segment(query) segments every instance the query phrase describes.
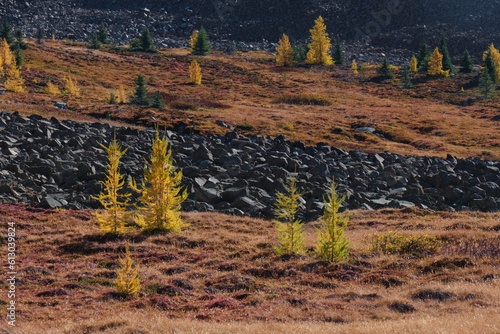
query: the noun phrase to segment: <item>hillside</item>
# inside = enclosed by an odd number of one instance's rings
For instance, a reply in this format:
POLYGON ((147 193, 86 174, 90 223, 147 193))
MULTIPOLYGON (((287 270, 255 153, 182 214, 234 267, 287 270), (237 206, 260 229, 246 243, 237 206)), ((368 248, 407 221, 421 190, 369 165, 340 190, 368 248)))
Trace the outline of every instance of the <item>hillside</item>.
MULTIPOLYGON (((131 34, 167 2, 146 1, 9 2, 0 10, 34 20, 36 11, 54 18, 42 23, 46 29, 56 29, 54 39, 45 39, 41 45, 29 38, 21 72, 27 92, 0 94, 0 231, 0 247, 11 254, 4 255, 17 279, 0 283, 1 293, 15 291, 17 296, 0 299, 2 311, 16 301, 16 333, 112 333, 116 334, 211 333, 435 333, 498 333, 500 328, 500 239, 500 104, 498 84, 487 99, 478 85, 480 67, 477 61, 472 74, 457 73, 447 78, 413 73, 414 88, 402 89, 401 68, 394 66, 395 80, 382 79, 376 72, 381 65, 360 60, 357 76, 348 66, 315 66, 300 64, 289 69, 275 66, 274 54, 264 51, 213 52, 210 56, 191 56, 186 48, 160 48, 158 53, 132 52, 123 46, 107 45, 96 51, 85 43, 62 38, 68 28, 77 40, 85 31, 78 21, 121 18, 121 23, 140 13, 131 34), (120 164, 121 173, 141 183, 145 159, 148 155, 157 125, 172 145, 175 163, 183 172, 183 185, 190 195, 183 205, 182 219, 190 225, 180 233, 134 230, 124 235, 102 235, 93 215, 106 171, 106 156, 99 144, 115 138, 128 150, 120 164), (347 199, 341 210, 349 210, 350 219, 346 231, 351 258, 341 263, 329 263, 318 259, 315 249, 325 195, 333 178, 347 199), (273 217, 277 193, 293 174, 303 194, 300 207, 305 231, 305 254, 276 255, 277 235, 273 217), (141 289, 136 298, 123 298, 114 289, 116 271, 127 244, 139 268, 141 289), (150 94, 160 97, 166 105, 155 107, 109 101, 123 89, 128 100, 134 93, 137 75, 143 74, 150 94), (202 64, 203 85, 189 84, 188 67, 195 58, 202 64), (68 77, 75 81, 80 94, 71 94, 64 86, 68 77), (49 93, 49 82, 56 87, 49 93)), ((162 14, 178 26, 180 8, 193 16, 213 3, 173 1, 162 14)), ((226 25, 233 25, 233 17, 251 28, 254 17, 242 18, 250 2, 236 0, 226 25)), ((327 13, 349 10, 354 2, 314 2, 327 13)), ((182 31, 167 35, 178 45, 194 24, 190 21, 182 31)), ((368 59, 391 44, 383 43, 369 52, 368 59)), ((486 46, 479 42, 473 58, 479 59, 486 46)), ((473 11, 485 9, 494 2, 477 3, 473 11)), ((415 23, 402 14, 410 22, 397 30, 413 29, 415 23)), ((408 63, 406 52, 396 51, 403 63, 408 63)), ((218 22, 201 20, 215 31, 218 22)), ((412 3, 412 10, 419 10, 423 1, 412 3)), ((110 27, 115 38, 121 29, 110 27)), ((463 29, 480 29, 467 23, 463 29)), ((488 21, 489 14, 474 19, 488 21)), ((461 19, 449 16, 450 24, 461 19)), ((492 42, 487 30, 483 38, 492 42)), ((465 5, 463 14, 473 10, 465 5)), ((426 23, 436 18, 429 14, 426 23)))
MULTIPOLYGON (((422 331, 448 333, 497 333, 499 328, 499 218, 499 214, 437 213, 414 210, 388 210, 377 212, 353 211, 347 234, 351 242, 351 261, 341 264, 330 264, 317 260, 311 251, 315 241, 317 223, 306 225, 308 254, 303 256, 278 256, 274 255, 275 233, 272 221, 213 214, 190 213, 182 216, 191 225, 181 234, 153 234, 134 232, 123 237, 106 237, 99 232, 90 211, 56 210, 39 210, 20 206, 0 205, 0 228, 6 231, 8 222, 15 221, 18 252, 17 311, 17 333, 194 333, 288 333, 292 330, 302 333, 371 333, 375 330, 387 333, 417 333, 422 331), (138 297, 130 300, 121 298, 114 293, 113 282, 119 258, 123 253, 124 243, 129 243, 140 270, 142 289, 138 297), (395 230, 407 236, 436 237, 440 242, 438 251, 414 243, 415 254, 385 255, 370 248, 374 238, 395 230)), ((1 286, 3 291, 8 286, 4 281, 1 286)), ((5 248, 3 237, 0 245, 5 248)))
POLYGON ((32 43, 26 52, 23 73, 29 93, 19 94, 6 93, 0 97, 3 108, 27 114, 34 113, 73 119, 105 118, 137 125, 152 125, 151 115, 166 127, 204 133, 224 134, 234 129, 244 134, 256 134, 275 137, 282 134, 288 139, 314 145, 319 142, 350 150, 357 149, 367 152, 389 152, 410 155, 473 157, 496 159, 500 158, 500 134, 498 130, 498 99, 482 100, 477 83, 477 74, 459 74, 451 78, 430 78, 423 74, 414 77, 415 89, 401 89, 401 80, 376 82, 376 66, 367 64, 357 77, 348 69, 336 65, 330 68, 302 66, 286 69, 275 67, 273 55, 263 52, 243 52, 233 55, 218 53, 199 59, 203 70, 203 86, 188 85, 188 68, 192 58, 185 49, 165 49, 157 54, 132 53, 120 49, 90 50, 84 44, 46 41, 43 46, 32 43), (115 93, 122 84, 128 96, 134 92, 134 80, 139 73, 145 76, 151 93, 160 92, 168 105, 163 110, 126 104, 112 105, 106 103, 111 93, 115 93), (64 78, 69 72, 76 79, 81 89, 81 96, 52 96, 44 93, 48 80, 63 88, 64 78), (313 94, 327 102, 325 106, 296 104, 277 98, 289 96, 302 97, 313 94), (67 102, 67 110, 55 109, 53 102, 59 100, 67 102))
POLYGON ((213 40, 244 42, 245 47, 270 47, 269 42, 276 43, 282 33, 287 33, 295 40, 305 40, 315 18, 320 14, 324 17, 331 33, 340 37, 349 44, 370 45, 388 50, 400 48, 416 51, 420 42, 426 38, 431 44, 436 44, 441 33, 448 37, 452 56, 459 57, 465 48, 473 52, 481 52, 491 41, 500 44, 498 36, 500 8, 498 0, 466 1, 425 0, 413 1, 404 0, 382 2, 373 0, 365 1, 337 0, 333 1, 319 0, 302 0, 298 1, 280 0, 265 0, 256 2, 248 0, 214 1, 193 0, 185 1, 146 0, 142 1, 108 1, 78 0, 62 1, 46 0, 42 1, 4 1, 4 6, 0 8, 0 16, 5 15, 29 36, 34 37, 39 26, 49 37, 53 32, 59 38, 66 37, 88 41, 101 21, 107 23, 114 43, 125 43, 137 35, 144 26, 148 26, 157 38, 158 43, 174 46, 186 45, 186 39, 192 31, 204 25, 211 34, 213 40))

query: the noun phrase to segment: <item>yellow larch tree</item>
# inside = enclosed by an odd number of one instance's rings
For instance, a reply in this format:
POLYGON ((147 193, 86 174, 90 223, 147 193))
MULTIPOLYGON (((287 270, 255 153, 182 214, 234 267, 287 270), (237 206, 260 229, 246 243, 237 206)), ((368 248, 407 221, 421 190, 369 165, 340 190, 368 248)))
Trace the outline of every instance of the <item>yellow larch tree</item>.
POLYGON ((311 64, 318 64, 333 65, 334 63, 330 53, 331 41, 326 30, 326 26, 322 17, 320 15, 315 21, 314 27, 310 30, 311 38, 311 42, 312 43, 308 44, 309 50, 307 54, 306 63, 311 64))
POLYGON ((134 262, 131 256, 130 250, 128 245, 126 245, 125 252, 125 256, 119 259, 120 265, 116 272, 116 277, 114 285, 118 293, 124 297, 130 298, 135 296, 139 293, 140 289, 140 285, 139 268, 134 262))
POLYGON ((418 72, 418 61, 415 55, 413 55, 410 61, 410 70, 413 74, 414 73, 418 72))
POLYGON ((345 196, 340 197, 337 192, 335 183, 332 181, 330 192, 324 200, 324 213, 320 220, 321 220, 322 225, 318 232, 318 238, 316 246, 316 253, 320 259, 330 262, 339 262, 348 260, 350 251, 349 245, 349 241, 345 236, 345 230, 348 224, 349 218, 348 214, 339 213, 339 210, 342 204, 345 200, 345 196))
POLYGON ((15 58, 13 58, 10 63, 5 70, 5 81, 4 86, 5 90, 13 92, 24 92, 25 90, 24 84, 24 80, 22 79, 20 71, 17 67, 15 58))
POLYGON ((353 60, 352 63, 351 68, 354 75, 358 75, 359 74, 358 70, 358 66, 356 60, 353 60))
POLYGON ((7 69, 11 64, 13 59, 15 59, 9 45, 6 40, 7 39, 3 39, 0 43, 0 75, 4 75, 7 69))
POLYGON ((432 76, 441 76, 448 77, 449 75, 449 70, 445 71, 443 69, 442 61, 443 57, 444 56, 440 53, 438 48, 437 47, 431 55, 430 58, 428 65, 428 74, 432 76))
POLYGON ((296 178, 291 178, 285 187, 286 193, 277 192, 277 197, 275 205, 275 216, 282 221, 276 221, 276 229, 278 233, 278 238, 279 244, 275 249, 276 253, 279 255, 295 253, 296 254, 303 254, 306 252, 305 247, 305 234, 303 224, 297 217, 301 195, 296 186, 296 178))
POLYGON ((483 60, 485 63, 487 69, 490 73, 492 77, 492 79, 496 82, 500 82, 500 52, 499 50, 495 48, 494 44, 493 43, 489 46, 488 50, 484 52, 483 56, 483 60))
POLYGON ((126 211, 129 205, 129 198, 132 194, 123 192, 125 181, 125 177, 119 172, 119 165, 120 161, 127 149, 122 149, 115 137, 108 147, 101 144, 101 147, 106 151, 108 158, 108 162, 106 179, 100 182, 104 187, 104 191, 97 196, 93 197, 96 200, 104 207, 104 211, 95 211, 94 215, 99 225, 102 232, 116 234, 122 233, 127 231, 126 225, 127 213, 126 211))
POLYGON ((139 199, 138 212, 134 218, 135 222, 145 230, 164 230, 172 232, 178 232, 188 225, 181 218, 180 210, 182 202, 187 199, 187 191, 182 189, 182 171, 178 170, 173 164, 172 151, 166 137, 161 137, 158 128, 152 143, 152 150, 150 158, 144 169, 144 177, 140 189, 134 180, 130 183, 131 188, 139 194, 139 199))
POLYGON ((117 94, 117 102, 122 104, 127 102, 127 99, 125 91, 123 85, 119 85, 118 90, 116 96, 117 94))
POLYGON ((65 92, 69 95, 78 96, 80 95, 80 89, 78 86, 78 85, 77 81, 70 76, 66 76, 64 79, 65 82, 64 87, 65 92))
POLYGON ((191 53, 192 53, 195 48, 196 42, 198 38, 198 30, 194 30, 190 37, 190 41, 189 41, 191 53))
POLYGON ((195 85, 201 85, 202 81, 202 78, 201 67, 197 60, 193 60, 191 63, 189 70, 190 83, 194 84, 195 85))
POLYGON ((60 91, 59 87, 51 82, 52 81, 48 81, 45 88, 45 93, 51 95, 60 95, 61 92, 60 91))
POLYGON ((285 34, 283 34, 281 39, 279 41, 276 51, 276 62, 277 66, 286 66, 290 67, 293 66, 294 54, 294 50, 290 42, 289 37, 285 34))

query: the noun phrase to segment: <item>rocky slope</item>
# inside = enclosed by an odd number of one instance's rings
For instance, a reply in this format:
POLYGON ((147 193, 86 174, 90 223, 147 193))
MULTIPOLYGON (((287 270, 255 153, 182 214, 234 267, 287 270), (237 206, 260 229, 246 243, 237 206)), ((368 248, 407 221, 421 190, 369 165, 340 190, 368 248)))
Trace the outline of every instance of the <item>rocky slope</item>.
POLYGON ((410 49, 413 53, 424 38, 434 45, 442 33, 448 37, 451 55, 459 56, 466 47, 477 56, 492 42, 500 43, 498 32, 500 25, 500 0, 467 1, 423 0, 418 1, 400 0, 377 1, 373 0, 363 1, 339 0, 334 1, 318 0, 264 0, 260 1, 240 0, 218 0, 204 1, 200 0, 176 1, 147 0, 137 1, 106 1, 84 0, 57 1, 53 0, 37 1, 23 1, 5 0, 0 8, 0 15, 7 17, 30 36, 34 36, 39 25, 48 35, 54 33, 58 38, 67 37, 88 41, 101 21, 107 23, 113 42, 124 43, 137 36, 142 27, 148 26, 157 38, 158 43, 168 46, 186 45, 186 39, 193 30, 203 25, 208 29, 213 40, 231 40, 241 42, 239 48, 272 47, 267 41, 275 42, 284 31, 295 40, 304 40, 317 15, 323 15, 331 32, 351 44, 370 45, 390 49, 399 48, 410 49))
MULTIPOLYGON (((449 155, 447 159, 424 157, 402 156, 390 153, 368 154, 357 151, 348 152, 321 144, 309 148, 300 142, 288 142, 285 138, 243 137, 234 132, 221 136, 185 135, 168 131, 167 135, 172 144, 176 163, 183 171, 185 184, 190 194, 183 210, 216 211, 233 214, 272 217, 276 191, 282 191, 287 178, 293 175, 297 176, 299 188, 304 191, 303 200, 304 220, 316 219, 322 213, 322 198, 328 191, 332 178, 339 184, 339 193, 347 195, 347 207, 368 209, 386 207, 399 208, 416 206, 439 210, 470 210, 496 211, 500 210, 500 162, 475 159, 458 159, 449 155)), ((89 124, 53 119, 48 120, 36 115, 25 117, 5 111, 0 113, 0 202, 25 202, 36 206, 74 208, 97 207, 97 202, 90 198, 101 191, 100 181, 105 177, 106 156, 97 143, 109 143, 115 129, 106 124, 89 124)), ((140 181, 144 162, 149 153, 153 130, 141 131, 128 128, 116 128, 117 139, 128 149, 121 168, 123 173, 140 181)))

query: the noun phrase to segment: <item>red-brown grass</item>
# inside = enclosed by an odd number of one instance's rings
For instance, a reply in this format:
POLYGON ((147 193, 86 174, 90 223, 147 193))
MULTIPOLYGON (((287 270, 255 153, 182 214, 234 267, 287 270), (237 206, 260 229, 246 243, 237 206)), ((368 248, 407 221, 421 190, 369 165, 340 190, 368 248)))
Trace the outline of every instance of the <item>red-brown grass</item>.
POLYGON ((118 237, 102 236, 89 211, 59 210, 40 210, 22 206, 0 205, 0 228, 6 231, 7 222, 16 222, 18 258, 17 315, 19 331, 30 333, 37 328, 44 328, 43 333, 83 333, 88 332, 117 333, 152 333, 189 332, 189 327, 206 328, 208 333, 231 331, 239 333, 270 331, 282 333, 301 327, 304 332, 338 332, 367 333, 369 328, 377 328, 386 332, 397 332, 397 328, 409 332, 418 332, 417 328, 451 333, 476 326, 482 332, 491 333, 500 326, 497 314, 499 310, 498 235, 499 214, 475 213, 445 213, 411 210, 353 211, 346 235, 351 242, 352 256, 349 262, 338 264, 329 264, 316 259, 313 251, 318 223, 306 224, 308 254, 299 256, 275 256, 274 251, 276 233, 272 221, 207 213, 191 213, 182 215, 191 226, 180 234, 147 234, 137 231, 118 237), (425 234, 434 236, 444 243, 439 251, 424 258, 382 254, 371 249, 371 243, 377 235, 394 230, 413 235, 425 234), (121 299, 114 293, 113 282, 118 259, 123 254, 125 243, 129 243, 133 256, 140 267, 142 290, 136 299, 121 299), (460 325, 453 323, 460 317, 468 320, 460 325))
POLYGON ((276 70, 272 55, 264 52, 247 52, 229 56, 217 52, 199 59, 203 70, 203 86, 188 85, 188 67, 193 58, 186 49, 165 49, 156 54, 132 53, 119 48, 89 50, 84 43, 46 42, 43 46, 32 43, 25 54, 25 65, 22 71, 29 93, 6 93, 0 97, 1 108, 25 113, 37 113, 47 116, 59 116, 87 120, 88 116, 105 118, 110 114, 113 120, 142 125, 148 124, 150 114, 168 127, 180 122, 200 132, 221 134, 229 130, 214 124, 219 119, 232 126, 243 124, 251 125, 250 133, 275 136, 284 133, 283 124, 287 124, 286 136, 292 140, 299 140, 309 143, 326 142, 338 147, 376 152, 389 151, 402 154, 445 156, 449 153, 461 157, 473 156, 494 159, 500 158, 500 137, 497 121, 492 120, 498 115, 499 99, 482 100, 480 90, 475 84, 475 74, 458 74, 451 78, 431 78, 419 73, 414 80, 416 89, 402 89, 399 76, 394 81, 372 82, 377 71, 368 67, 355 77, 346 69, 336 66, 327 68, 319 66, 299 67, 284 72, 276 70), (135 77, 141 73, 145 75, 151 92, 160 91, 167 101, 165 109, 146 108, 132 105, 107 105, 107 98, 123 84, 128 95, 133 94, 135 77), (81 97, 63 96, 57 97, 46 95, 43 91, 48 80, 62 87, 62 78, 69 73, 77 80, 81 90, 81 97), (274 104, 276 97, 319 96, 332 105, 289 104, 274 104), (59 111, 53 105, 53 100, 59 99, 68 102, 69 111, 59 111), (358 133, 354 130, 361 125, 376 128, 375 134, 358 133))

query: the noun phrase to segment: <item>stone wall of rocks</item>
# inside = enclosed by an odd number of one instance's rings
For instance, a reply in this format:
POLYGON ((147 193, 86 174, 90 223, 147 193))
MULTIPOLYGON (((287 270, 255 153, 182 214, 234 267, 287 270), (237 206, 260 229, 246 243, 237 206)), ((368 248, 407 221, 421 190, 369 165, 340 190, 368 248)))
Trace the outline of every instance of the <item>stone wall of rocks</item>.
MULTIPOLYGON (((328 191, 332 178, 339 186, 339 192, 347 196, 346 206, 351 209, 365 209, 417 207, 439 210, 467 210, 498 211, 500 207, 500 161, 488 161, 477 159, 458 159, 450 155, 446 159, 427 157, 402 156, 390 153, 370 154, 357 151, 349 152, 322 144, 310 147, 300 142, 290 142, 281 136, 273 139, 259 136, 243 137, 232 131, 223 136, 204 136, 166 131, 172 145, 176 163, 183 170, 184 182, 190 194, 183 210, 215 211, 233 214, 272 217, 276 191, 282 191, 288 177, 296 175, 298 187, 303 191, 303 220, 316 219, 322 212, 322 198, 328 191)), ((108 144, 113 137, 114 128, 106 124, 95 123, 91 124, 42 118, 36 115, 25 117, 5 111, 0 113, 0 202, 24 202, 47 208, 96 208, 99 204, 90 197, 101 192, 100 180, 104 180, 106 169, 106 155, 98 143, 108 144)), ((154 130, 141 131, 129 128, 116 128, 116 137, 128 150, 122 161, 121 172, 141 182, 144 163, 149 154, 154 130)))

